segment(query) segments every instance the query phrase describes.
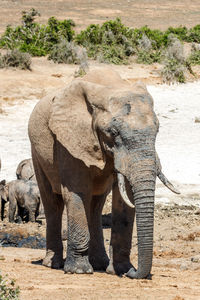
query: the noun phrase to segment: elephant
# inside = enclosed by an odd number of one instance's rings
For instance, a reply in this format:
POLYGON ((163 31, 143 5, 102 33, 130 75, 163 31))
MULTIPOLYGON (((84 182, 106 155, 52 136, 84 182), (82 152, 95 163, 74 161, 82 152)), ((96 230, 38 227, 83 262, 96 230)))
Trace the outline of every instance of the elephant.
MULTIPOLYGON (((22 180, 14 180, 6 184, 6 180, 0 182, 0 196, 2 201, 3 199, 5 205, 6 202, 9 201, 9 222, 14 222, 15 216, 16 208, 18 208, 18 216, 22 221, 28 213, 28 220, 32 222, 36 222, 36 218, 39 214, 40 199, 40 195, 37 183, 33 181, 29 180, 30 181, 22 180)), ((1 219, 4 220, 4 206, 1 207, 1 219)))
POLYGON ((4 216, 5 204, 6 204, 8 197, 8 190, 6 185, 6 181, 4 180, 3 179, 0 183, 0 210, 1 216, 0 218, 3 222, 4 216))
POLYGON ((16 171, 16 175, 17 179, 32 180, 36 181, 33 165, 32 160, 30 157, 29 159, 25 159, 20 162, 17 167, 16 171))
POLYGON ((52 268, 64 268, 64 273, 82 273, 91 274, 95 270, 106 270, 107 273, 120 275, 125 274, 131 278, 147 278, 152 270, 154 210, 155 184, 157 175, 165 185, 175 193, 180 193, 168 180, 162 172, 160 162, 155 149, 155 142, 159 126, 159 122, 153 108, 153 99, 143 84, 139 83, 134 85, 122 79, 119 74, 110 68, 90 70, 84 77, 73 79, 68 85, 56 92, 45 97, 38 102, 30 116, 28 130, 31 147, 33 163, 47 222, 46 233, 46 255, 43 260, 43 265, 52 268), (106 198, 112 190, 112 216, 111 237, 109 249, 109 259, 105 249, 102 228, 101 214, 106 198), (130 261, 133 225, 135 214, 136 216, 138 247, 138 266, 136 270, 130 261), (67 255, 64 263, 63 259, 63 248, 61 236, 62 226, 62 217, 64 206, 67 210, 67 255))

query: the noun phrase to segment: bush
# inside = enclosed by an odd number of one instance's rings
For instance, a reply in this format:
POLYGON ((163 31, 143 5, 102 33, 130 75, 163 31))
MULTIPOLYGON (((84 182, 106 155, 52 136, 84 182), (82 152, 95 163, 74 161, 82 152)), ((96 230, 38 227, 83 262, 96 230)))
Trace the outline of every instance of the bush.
POLYGON ((137 53, 137 63, 151 64, 156 62, 160 62, 161 56, 161 51, 157 49, 153 49, 153 45, 152 47, 153 41, 149 39, 146 35, 147 34, 143 34, 141 38, 138 42, 137 53))
POLYGON ((35 22, 35 17, 41 14, 35 10, 31 8, 30 12, 22 12, 22 25, 14 28, 7 26, 6 30, 0 40, 0 48, 13 49, 18 48, 22 52, 27 52, 34 56, 44 56, 50 52, 55 44, 59 43, 63 38, 68 41, 72 41, 75 33, 72 27, 76 26, 73 21, 69 19, 69 20, 60 21, 53 17, 49 18, 47 25, 42 25, 35 22))
POLYGON ((16 49, 9 51, 4 55, 0 55, 0 68, 13 67, 14 67, 25 70, 31 70, 31 56, 27 53, 23 53, 18 50, 19 49, 16 49))
POLYGON ((147 26, 145 26, 138 29, 134 29, 133 37, 134 36, 137 44, 142 38, 143 40, 143 36, 146 36, 151 42, 152 48, 155 49, 159 49, 164 45, 166 44, 166 37, 164 33, 162 31, 158 30, 152 30, 147 26))
POLYGON ((164 80, 164 82, 170 83, 170 82, 174 83, 175 82, 183 83, 185 82, 185 78, 184 73, 186 69, 186 61, 183 52, 183 46, 178 38, 172 34, 170 34, 168 38, 168 43, 169 45, 165 53, 165 57, 163 63, 164 63, 164 67, 162 71, 162 75, 164 80))
POLYGON ((189 64, 190 63, 192 65, 200 65, 200 44, 193 44, 192 46, 192 50, 190 55, 189 56, 187 60, 189 64))
POLYGON ((185 75, 184 77, 185 66, 181 64, 181 63, 174 59, 169 59, 165 61, 165 63, 164 67, 162 71, 162 74, 164 82, 169 83, 179 82, 180 83, 185 83, 185 75))
POLYGON ((74 44, 73 42, 67 42, 66 40, 62 40, 60 43, 55 45, 52 49, 48 58, 49 60, 53 60, 56 63, 64 63, 73 64, 71 63, 77 64, 86 63, 87 65, 87 56, 85 48, 83 48, 74 44))
POLYGON ((139 50, 137 54, 137 63, 150 64, 158 62, 162 61, 161 60, 161 56, 162 52, 158 50, 156 51, 155 49, 154 51, 152 50, 148 51, 144 50, 139 50))
POLYGON ((19 293, 20 295, 19 287, 15 287, 15 281, 13 280, 12 279, 9 283, 5 277, 4 279, 0 272, 0 299, 3 300, 19 300, 19 293))
POLYGON ((188 29, 184 26, 185 27, 179 26, 181 27, 172 28, 174 27, 169 27, 165 33, 166 38, 167 37, 171 34, 173 34, 177 38, 183 41, 186 41, 188 36, 188 29))
POLYGON ((200 50, 195 50, 197 51, 192 51, 192 52, 189 57, 188 60, 188 62, 192 65, 200 65, 200 50))
POLYGON ((193 42, 200 43, 200 25, 197 25, 195 26, 189 30, 188 35, 186 41, 191 42, 193 42))
POLYGON ((132 39, 131 41, 132 34, 132 30, 121 23, 121 21, 118 17, 117 19, 108 21, 102 24, 102 26, 98 25, 92 24, 75 37, 75 41, 82 46, 86 47, 89 57, 91 57, 95 59, 99 59, 101 62, 114 63, 114 64, 127 63, 127 58, 134 53, 134 47, 132 39))

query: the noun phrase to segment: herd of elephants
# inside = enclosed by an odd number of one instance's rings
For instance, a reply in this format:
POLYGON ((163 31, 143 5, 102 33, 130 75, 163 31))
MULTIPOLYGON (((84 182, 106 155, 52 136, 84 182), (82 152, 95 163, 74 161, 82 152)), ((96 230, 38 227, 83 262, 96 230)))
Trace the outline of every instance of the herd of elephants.
MULTIPOLYGON (((16 221, 15 211, 18 206, 18 218, 24 219, 24 214, 28 214, 28 221, 35 221, 38 214, 43 210, 46 218, 46 255, 42 262, 44 266, 58 269, 63 267, 65 273, 90 274, 95 270, 103 270, 110 274, 125 275, 131 278, 150 278, 152 265, 153 245, 154 209, 155 187, 157 176, 173 193, 180 193, 168 180, 162 172, 160 160, 155 148, 156 137, 159 127, 159 122, 153 108, 153 99, 143 84, 134 84, 124 80, 110 68, 97 68, 90 71, 83 77, 75 79, 58 91, 46 96, 37 103, 30 117, 28 127, 29 138, 31 143, 32 159, 28 159, 21 162, 16 171, 17 179, 7 184, 2 180, 0 184, 0 195, 3 203, 9 200, 9 210, 8 217, 10 222, 16 221), (105 249, 102 226, 102 211, 107 195, 112 192, 112 213, 111 236, 108 256, 105 249), (136 215, 138 262, 137 270, 131 263, 130 256, 134 219, 136 215), (66 206, 67 214, 67 247, 66 260, 63 259, 62 220, 63 211, 66 206)), ((2 208, 0 217, 3 221, 4 215, 2 208)))

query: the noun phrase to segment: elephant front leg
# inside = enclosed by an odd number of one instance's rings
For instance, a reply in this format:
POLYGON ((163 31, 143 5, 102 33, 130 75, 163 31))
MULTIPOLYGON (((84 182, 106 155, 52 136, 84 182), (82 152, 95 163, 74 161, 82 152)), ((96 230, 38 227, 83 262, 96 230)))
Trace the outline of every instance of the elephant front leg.
POLYGON ((122 199, 116 182, 113 186, 112 215, 112 221, 111 238, 109 252, 110 258, 110 262, 107 268, 106 272, 110 274, 115 274, 120 275, 125 273, 129 271, 129 269, 133 267, 130 261, 130 255, 132 239, 132 235, 134 218, 134 210, 126 205, 122 199))
POLYGON ((66 200, 67 204, 68 229, 67 240, 67 257, 64 265, 64 269, 65 273, 74 273, 81 274, 86 273, 88 274, 93 273, 93 269, 89 261, 88 253, 90 237, 86 215, 85 210, 82 199, 83 198, 80 194, 70 193, 69 194, 66 200))
POLYGON ((105 250, 103 234, 102 225, 102 210, 106 199, 107 193, 104 193, 106 194, 93 196, 91 203, 90 212, 90 241, 89 254, 89 258, 90 262, 95 270, 103 270, 105 271, 109 263, 109 260, 105 250))

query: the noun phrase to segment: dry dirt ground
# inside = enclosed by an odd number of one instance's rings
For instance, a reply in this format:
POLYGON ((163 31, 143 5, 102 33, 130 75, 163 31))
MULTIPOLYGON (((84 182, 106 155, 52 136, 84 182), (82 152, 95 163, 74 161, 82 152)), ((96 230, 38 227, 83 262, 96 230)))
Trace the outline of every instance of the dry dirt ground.
MULTIPOLYGON (((154 258, 152 272, 152 280, 132 280, 125 277, 112 276, 105 273, 96 272, 92 275, 65 275, 62 270, 52 270, 41 266, 39 262, 44 255, 45 250, 21 248, 0 247, 0 271, 4 274, 8 274, 8 277, 16 279, 16 284, 20 286, 22 300, 29 300, 100 299, 146 299, 195 300, 200 299, 200 210, 192 206, 161 206, 157 205, 155 213, 155 233, 154 258)), ((156 0, 147 1, 143 0, 139 1, 128 0, 124 1, 78 0, 42 1, 0 0, 0 34, 4 31, 7 24, 19 24, 22 10, 27 10, 33 6, 41 12, 41 21, 45 22, 52 15, 60 19, 71 18, 76 22, 78 31, 91 23, 99 23, 111 18, 120 17, 125 24, 134 27, 139 27, 146 24, 153 28, 165 29, 169 26, 185 25, 190 27, 200 22, 200 0, 189 1, 185 0, 172 1, 156 0)), ((34 58, 32 66, 32 71, 0 70, 0 101, 6 101, 11 104, 15 100, 24 101, 28 99, 40 98, 52 89, 56 89, 72 79, 77 66, 57 65, 43 58, 34 58)), ((148 83, 161 83, 159 72, 160 65, 146 66, 133 64, 129 66, 113 66, 124 77, 133 81, 140 79, 148 83)), ((11 225, 6 222, 0 222, 0 230, 25 236, 40 234, 45 236, 45 225, 31 224, 11 225)), ((137 265, 136 231, 133 233, 133 249, 131 255, 134 265, 137 265)), ((104 230, 106 248, 108 251, 110 232, 110 227, 104 230)), ((104 212, 109 213, 111 208, 108 201, 104 212)), ((96 61, 89 64, 97 66, 96 61)), ((199 199, 199 195, 192 195, 199 199)))
MULTIPOLYGON (((42 250, 24 248, 0 247, 0 270, 11 278, 15 278, 17 283, 20 287, 22 300, 32 299, 36 300, 73 299, 142 299, 155 300, 153 299, 188 300, 199 299, 200 291, 200 224, 199 220, 200 216, 200 209, 193 206, 164 206, 156 205, 155 214, 155 229, 154 256, 152 272, 152 280, 132 280, 128 278, 114 276, 101 272, 96 272, 92 275, 74 275, 64 274, 63 270, 53 270, 42 266, 40 262, 46 251, 42 250)), ((10 224, 5 222, 0 224, 1 230, 10 234, 14 234, 25 237, 38 234, 45 237, 45 224, 41 225, 37 224, 10 224)), ((131 258, 134 265, 137 265, 137 248, 136 233, 134 229, 133 237, 131 258)), ((104 228, 104 238, 107 252, 109 246, 110 228, 104 228)), ((105 213, 110 212, 110 203, 108 200, 104 210, 105 213)), ((65 249, 67 242, 63 242, 65 249)))

